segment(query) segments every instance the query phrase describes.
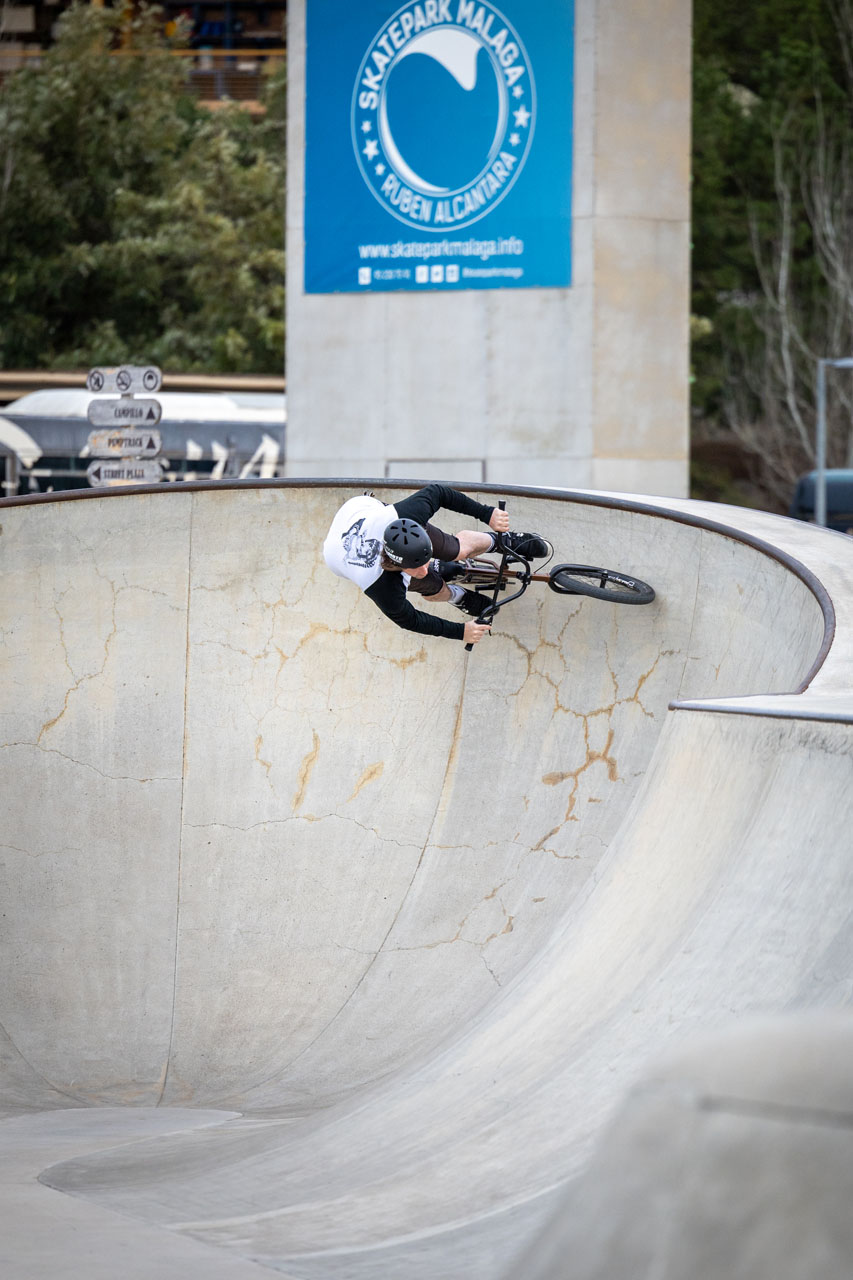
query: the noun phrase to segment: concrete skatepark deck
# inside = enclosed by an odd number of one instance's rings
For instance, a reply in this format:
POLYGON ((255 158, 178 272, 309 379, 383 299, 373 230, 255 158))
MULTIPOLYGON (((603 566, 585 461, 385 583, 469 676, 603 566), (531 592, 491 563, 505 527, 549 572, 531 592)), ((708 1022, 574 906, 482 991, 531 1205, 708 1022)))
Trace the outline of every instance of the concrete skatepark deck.
MULTIPOLYGON (((1 503, 3 832, 0 1137, 6 1210, 0 1264, 16 1280, 126 1276, 382 1280, 533 1275, 532 1250, 566 1201, 621 1102, 661 1051, 755 1015, 851 1006, 853 540, 761 513, 671 500, 505 489, 513 527, 542 530, 562 558, 627 570, 656 586, 654 605, 627 609, 532 588, 469 656, 460 643, 404 634, 322 564, 321 542, 336 507, 368 481, 190 486, 1 503)), ((405 491, 370 483, 388 502, 405 491)))

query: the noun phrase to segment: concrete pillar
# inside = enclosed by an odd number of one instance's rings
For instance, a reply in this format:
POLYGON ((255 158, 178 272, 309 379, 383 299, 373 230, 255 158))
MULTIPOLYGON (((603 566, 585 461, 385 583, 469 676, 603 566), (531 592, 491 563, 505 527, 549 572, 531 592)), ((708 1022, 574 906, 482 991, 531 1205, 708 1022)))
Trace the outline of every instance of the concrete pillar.
POLYGON ((421 477, 605 489, 683 496, 687 493, 688 411, 690 72, 691 7, 686 0, 575 0, 572 280, 571 287, 384 294, 305 294, 303 283, 305 95, 305 0, 292 0, 288 16, 289 86, 288 292, 287 296, 288 474, 421 477))

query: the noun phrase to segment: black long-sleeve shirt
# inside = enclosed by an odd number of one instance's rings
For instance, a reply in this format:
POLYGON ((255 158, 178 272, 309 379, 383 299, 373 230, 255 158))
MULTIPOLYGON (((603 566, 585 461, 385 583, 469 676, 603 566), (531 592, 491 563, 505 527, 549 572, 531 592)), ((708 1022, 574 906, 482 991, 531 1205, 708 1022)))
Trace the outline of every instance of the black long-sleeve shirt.
MULTIPOLYGON (((364 592, 395 624, 407 630, 454 639, 464 639, 464 623, 453 621, 415 609, 408 597, 402 573, 387 570, 364 592)), ((442 508, 473 516, 488 525, 495 508, 487 506, 444 484, 435 482, 419 490, 407 498, 393 504, 400 518, 407 518, 423 526, 442 508)))

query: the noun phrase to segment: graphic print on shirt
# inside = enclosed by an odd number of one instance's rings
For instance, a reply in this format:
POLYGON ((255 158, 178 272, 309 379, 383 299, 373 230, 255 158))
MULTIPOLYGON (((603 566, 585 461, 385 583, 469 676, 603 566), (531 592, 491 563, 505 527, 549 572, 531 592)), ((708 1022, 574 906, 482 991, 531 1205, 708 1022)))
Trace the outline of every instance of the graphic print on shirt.
POLYGON ((346 563, 355 566, 372 567, 376 562, 380 553, 381 545, 379 540, 365 537, 362 531, 366 519, 360 518, 345 533, 342 538, 346 563))

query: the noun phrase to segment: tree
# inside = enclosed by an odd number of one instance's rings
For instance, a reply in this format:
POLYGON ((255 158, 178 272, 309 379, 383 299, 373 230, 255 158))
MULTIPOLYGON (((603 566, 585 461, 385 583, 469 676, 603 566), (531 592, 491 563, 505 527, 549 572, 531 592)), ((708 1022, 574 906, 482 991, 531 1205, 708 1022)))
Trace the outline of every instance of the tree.
MULTIPOLYGON (((788 0, 767 0, 748 10, 697 0, 694 93, 694 311, 704 330, 694 345, 694 404, 699 436, 737 439, 747 450, 768 505, 786 509, 795 476, 813 464, 817 356, 848 354, 852 350, 850 196, 852 187, 850 106, 853 99, 853 29, 850 0, 792 5, 788 0)), ((836 395, 831 405, 832 460, 837 464, 850 456, 849 413, 836 395)))
POLYGON ((39 67, 15 72, 0 89, 0 362, 6 367, 80 367, 97 363, 151 362, 183 370, 280 373, 283 367, 284 307, 284 71, 269 79, 266 118, 258 124, 235 106, 212 113, 197 105, 188 88, 184 60, 172 57, 158 9, 142 8, 131 23, 128 48, 116 48, 124 19, 121 10, 76 4, 62 15, 56 41, 39 67))

